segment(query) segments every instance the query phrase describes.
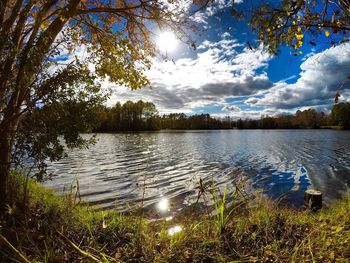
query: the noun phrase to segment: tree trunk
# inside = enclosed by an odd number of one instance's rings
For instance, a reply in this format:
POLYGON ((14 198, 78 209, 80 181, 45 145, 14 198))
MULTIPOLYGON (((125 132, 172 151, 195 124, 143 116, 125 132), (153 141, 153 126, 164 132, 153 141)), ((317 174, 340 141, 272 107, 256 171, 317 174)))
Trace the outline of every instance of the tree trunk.
POLYGON ((10 172, 12 157, 12 146, 15 134, 17 130, 19 119, 18 115, 18 111, 16 110, 14 115, 10 116, 12 117, 5 116, 3 123, 8 119, 12 120, 8 122, 0 134, 0 216, 4 215, 6 206, 7 192, 7 182, 10 172))
POLYGON ((5 132, 1 134, 0 135, 0 215, 3 215, 5 211, 6 197, 7 180, 9 175, 10 170, 11 156, 11 145, 12 139, 9 132, 5 132))

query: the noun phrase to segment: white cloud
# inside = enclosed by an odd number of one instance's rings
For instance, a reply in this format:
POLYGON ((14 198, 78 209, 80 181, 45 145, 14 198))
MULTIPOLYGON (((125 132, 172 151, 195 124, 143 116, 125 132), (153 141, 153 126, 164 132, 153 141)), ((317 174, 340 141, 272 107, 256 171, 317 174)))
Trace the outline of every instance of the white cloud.
POLYGON ((233 5, 241 4, 244 0, 237 0, 233 2, 232 0, 217 0, 209 1, 206 7, 202 9, 202 6, 194 4, 194 0, 188 0, 172 1, 162 0, 161 3, 172 12, 180 17, 189 16, 187 15, 191 14, 190 18, 193 22, 197 23, 203 27, 208 25, 208 18, 217 14, 222 10, 233 5))
POLYGON ((237 0, 233 2, 232 0, 214 0, 212 4, 208 4, 210 5, 205 9, 205 13, 207 17, 212 16, 216 14, 221 10, 225 8, 230 7, 234 4, 239 4, 243 2, 243 0, 237 0))
POLYGON ((222 111, 239 111, 242 109, 240 107, 236 106, 232 105, 234 106, 224 106, 222 109, 222 111))
POLYGON ((153 60, 153 67, 147 73, 152 85, 152 90, 146 89, 131 91, 125 88, 118 89, 116 94, 109 103, 111 106, 115 101, 136 100, 141 99, 151 101, 155 103, 161 112, 172 110, 192 111, 196 107, 203 106, 215 103, 224 103, 226 99, 232 97, 253 95, 260 91, 269 89, 273 84, 268 78, 265 72, 257 74, 256 71, 267 66, 267 62, 271 57, 260 47, 254 50, 250 50, 246 48, 239 54, 236 50, 237 47, 242 48, 242 46, 235 40, 225 38, 220 41, 216 42, 205 41, 199 46, 196 58, 182 58, 175 61, 162 61, 158 59, 153 60), (247 59, 243 59, 246 55, 247 59))
POLYGON ((287 109, 304 107, 330 105, 335 94, 338 90, 343 95, 341 99, 348 100, 348 93, 348 77, 350 73, 350 44, 344 44, 339 46, 322 51, 307 58, 300 66, 301 70, 300 77, 295 83, 291 84, 282 81, 277 83, 270 89, 266 92, 262 98, 250 98, 246 100, 246 104, 253 106, 260 106, 278 109, 287 109))
MULTIPOLYGON (((192 58, 181 58, 175 61, 163 61, 158 58, 154 59, 153 67, 147 73, 152 85, 152 89, 145 88, 135 91, 131 91, 125 87, 119 87, 105 80, 104 87, 116 87, 116 92, 110 100, 108 105, 113 105, 116 101, 137 100, 142 100, 154 102, 162 113, 177 112, 193 113, 197 107, 218 105, 223 111, 216 116, 223 116, 228 115, 234 118, 258 118, 266 114, 272 116, 283 113, 293 113, 298 109, 313 108, 317 110, 327 112, 332 105, 333 97, 338 90, 341 94, 341 101, 350 101, 350 83, 348 77, 350 73, 350 44, 346 44, 317 53, 309 55, 300 66, 301 72, 295 82, 291 84, 287 83, 293 76, 275 83, 271 82, 267 74, 260 69, 266 69, 271 58, 261 46, 254 50, 249 50, 235 40, 228 34, 224 34, 219 42, 205 41, 199 45, 196 56, 192 58), (229 104, 226 99, 234 97, 248 97, 244 102, 247 106, 241 107, 242 102, 229 104), (244 49, 240 52, 236 51, 244 49)), ((76 55, 82 58, 87 56, 85 47, 80 47, 75 54, 66 54, 68 58, 63 64, 70 62, 76 55)))
POLYGON ((212 115, 213 117, 220 118, 229 117, 233 119, 233 120, 244 119, 259 119, 263 116, 276 116, 284 114, 290 114, 294 112, 287 110, 266 109, 262 110, 258 110, 240 109, 241 110, 236 110, 228 112, 213 114, 212 115))

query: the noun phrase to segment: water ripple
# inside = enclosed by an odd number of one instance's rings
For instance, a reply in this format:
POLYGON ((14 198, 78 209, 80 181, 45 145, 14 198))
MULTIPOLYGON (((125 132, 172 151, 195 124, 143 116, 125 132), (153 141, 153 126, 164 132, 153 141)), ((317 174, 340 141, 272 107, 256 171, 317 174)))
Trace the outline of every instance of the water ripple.
POLYGON ((233 130, 229 131, 199 131, 116 134, 97 134, 98 142, 87 150, 74 150, 69 153, 69 158, 49 164, 49 171, 58 175, 44 184, 61 193, 72 191, 72 184, 76 184, 76 177, 79 182, 80 196, 90 203, 104 209, 117 208, 124 211, 129 206, 142 204, 151 209, 165 196, 170 200, 173 206, 179 209, 196 201, 199 178, 210 185, 213 179, 221 189, 226 186, 232 190, 232 173, 244 172, 252 181, 254 188, 260 188, 268 195, 274 198, 283 198, 283 202, 297 206, 301 205, 303 193, 307 187, 313 186, 324 192, 326 203, 339 198, 346 188, 346 184, 350 183, 350 132, 342 131, 331 131, 287 130, 266 131, 256 130, 246 131, 233 130))

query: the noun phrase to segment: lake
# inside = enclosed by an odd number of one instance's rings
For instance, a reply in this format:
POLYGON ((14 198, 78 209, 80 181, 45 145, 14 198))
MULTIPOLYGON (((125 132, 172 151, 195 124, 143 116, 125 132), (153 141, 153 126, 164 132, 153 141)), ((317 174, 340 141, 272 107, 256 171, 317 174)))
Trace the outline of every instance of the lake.
POLYGON ((60 192, 69 191, 74 178, 78 178, 80 195, 86 201, 103 209, 116 208, 124 211, 130 206, 139 205, 151 209, 165 197, 171 203, 174 210, 180 210, 196 201, 198 192, 199 178, 211 185, 213 180, 222 189, 226 186, 231 190, 236 180, 235 175, 242 173, 250 182, 253 189, 262 189, 263 193, 275 199, 284 196, 283 202, 295 207, 301 207, 303 200, 303 193, 309 186, 323 191, 325 205, 337 199, 345 192, 350 181, 350 131, 320 130, 217 130, 213 131, 171 131, 112 134, 97 134, 98 142, 88 149, 71 151, 68 158, 49 164, 49 171, 58 175, 43 184, 60 192))

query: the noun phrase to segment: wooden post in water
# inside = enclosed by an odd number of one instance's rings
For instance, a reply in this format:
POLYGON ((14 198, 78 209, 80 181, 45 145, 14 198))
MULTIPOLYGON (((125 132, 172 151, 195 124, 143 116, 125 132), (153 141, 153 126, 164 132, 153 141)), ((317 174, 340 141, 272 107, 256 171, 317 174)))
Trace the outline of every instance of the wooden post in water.
POLYGON ((313 210, 311 211, 316 211, 322 208, 322 194, 320 191, 313 189, 309 189, 305 191, 304 196, 304 204, 307 208, 313 210))

